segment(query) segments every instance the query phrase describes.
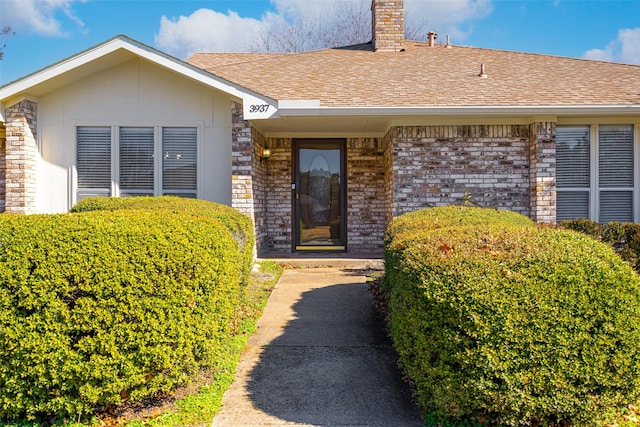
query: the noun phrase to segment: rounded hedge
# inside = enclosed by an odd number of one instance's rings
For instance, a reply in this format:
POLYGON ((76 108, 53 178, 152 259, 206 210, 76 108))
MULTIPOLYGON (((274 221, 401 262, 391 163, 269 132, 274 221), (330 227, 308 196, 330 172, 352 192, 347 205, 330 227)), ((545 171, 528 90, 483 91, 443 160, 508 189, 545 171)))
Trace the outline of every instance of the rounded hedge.
POLYGON ((457 227, 490 224, 501 224, 507 226, 531 226, 535 224, 528 218, 512 211, 466 206, 444 206, 434 208, 424 209, 404 214, 394 219, 387 229, 387 237, 390 238, 406 233, 411 233, 419 231, 432 230, 449 227, 457 227))
MULTIPOLYGON (((605 245, 572 231, 508 224, 503 221, 467 221, 475 225, 416 228, 406 224, 411 218, 399 217, 387 234, 384 288, 389 299, 390 329, 404 369, 414 385, 419 403, 429 413, 447 419, 483 420, 506 425, 551 425, 561 422, 584 426, 601 425, 627 404, 635 402, 640 392, 640 280, 633 270, 605 245)), ((419 218, 452 214, 450 209, 414 215, 419 218)), ((494 215, 483 211, 478 217, 494 215)))
POLYGON ((163 212, 127 211, 102 212, 69 215, 0 216, 0 420, 85 414, 100 406, 138 400, 159 392, 165 392, 187 382, 200 370, 211 365, 222 350, 221 341, 228 334, 240 300, 242 267, 236 241, 226 225, 215 219, 163 212))
POLYGON ((237 243, 241 254, 244 275, 247 276, 253 267, 255 244, 255 235, 251 219, 235 209, 228 206, 203 200, 182 198, 173 196, 150 197, 144 196, 123 198, 111 197, 100 197, 85 199, 76 204, 70 212, 75 213, 103 210, 111 211, 120 210, 134 210, 157 211, 179 213, 197 217, 213 218, 219 221, 229 229, 237 243))
POLYGON ((599 223, 586 219, 576 219, 574 220, 566 220, 559 223, 561 227, 581 232, 605 243, 611 246, 621 257, 638 272, 640 272, 640 224, 636 223, 619 222, 599 223))

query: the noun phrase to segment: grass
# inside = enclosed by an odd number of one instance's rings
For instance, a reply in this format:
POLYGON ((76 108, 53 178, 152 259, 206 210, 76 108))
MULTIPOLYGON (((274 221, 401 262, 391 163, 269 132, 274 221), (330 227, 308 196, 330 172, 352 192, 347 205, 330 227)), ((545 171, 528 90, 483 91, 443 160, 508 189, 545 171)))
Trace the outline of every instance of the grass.
POLYGON ((201 387, 198 392, 176 401, 177 410, 162 413, 152 418, 129 421, 126 425, 132 427, 146 426, 163 427, 194 426, 209 424, 221 406, 222 396, 234 380, 236 367, 246 343, 251 334, 255 331, 257 321, 262 313, 268 298, 282 272, 282 267, 275 263, 267 261, 260 264, 260 273, 251 273, 249 285, 245 288, 245 299, 240 311, 240 318, 236 328, 236 333, 229 341, 225 347, 227 351, 220 360, 216 367, 212 383, 201 387))
MULTIPOLYGON (((92 419, 81 422, 74 420, 53 420, 47 425, 54 426, 76 427, 117 426, 140 427, 144 426, 163 427, 194 426, 209 425, 221 406, 222 396, 234 380, 236 367, 248 339, 255 330, 257 321, 262 313, 268 298, 283 270, 282 266, 270 261, 261 262, 260 272, 252 272, 248 284, 245 289, 244 301, 239 310, 237 323, 235 325, 236 332, 223 347, 227 350, 221 356, 216 366, 201 375, 194 383, 177 391, 172 395, 148 400, 140 404, 117 408, 108 413, 97 414, 92 419)), ((42 424, 20 420, 14 422, 0 423, 1 427, 38 427, 42 424)))

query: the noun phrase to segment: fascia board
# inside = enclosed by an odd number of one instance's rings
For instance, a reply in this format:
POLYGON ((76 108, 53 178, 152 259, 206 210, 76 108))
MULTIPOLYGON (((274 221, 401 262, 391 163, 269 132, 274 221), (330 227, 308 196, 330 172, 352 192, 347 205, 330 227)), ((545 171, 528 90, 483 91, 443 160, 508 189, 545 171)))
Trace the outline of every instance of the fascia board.
POLYGON ((265 101, 271 104, 275 104, 274 100, 223 79, 180 60, 137 42, 125 36, 119 36, 106 42, 30 75, 0 88, 0 100, 6 100, 18 94, 28 92, 29 88, 47 81, 60 75, 78 68, 95 60, 118 50, 123 49, 160 66, 167 68, 210 87, 214 88, 228 94, 240 101, 248 95, 265 101))
POLYGON ((449 115, 465 116, 478 115, 566 115, 607 114, 640 114, 640 104, 630 105, 559 105, 537 106, 445 106, 423 107, 334 107, 286 108, 279 107, 279 117, 340 116, 409 116, 434 115, 444 116, 449 115))

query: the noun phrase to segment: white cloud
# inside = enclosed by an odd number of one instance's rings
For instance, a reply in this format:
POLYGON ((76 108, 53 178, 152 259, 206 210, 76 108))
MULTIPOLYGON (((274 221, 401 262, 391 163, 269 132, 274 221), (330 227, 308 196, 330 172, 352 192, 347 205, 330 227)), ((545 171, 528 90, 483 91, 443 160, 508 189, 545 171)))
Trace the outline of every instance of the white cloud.
MULTIPOLYGON (((265 32, 276 32, 286 27, 286 23, 299 22, 308 23, 307 27, 324 28, 344 18, 344 13, 351 13, 355 9, 362 8, 368 16, 371 0, 324 0, 320 1, 298 0, 271 0, 273 10, 265 13, 260 19, 244 18, 230 10, 224 13, 209 9, 201 9, 188 16, 172 17, 162 16, 158 33, 154 39, 157 47, 181 58, 185 58, 198 51, 252 51, 264 47, 265 40, 261 39, 265 32)), ((491 0, 441 0, 435 1, 413 0, 405 0, 405 7, 407 27, 412 37, 420 37, 424 39, 428 31, 437 31, 443 39, 448 33, 454 41, 464 39, 471 31, 468 23, 488 16, 492 10, 491 0)), ((367 33, 365 42, 371 36, 367 33)), ((371 24, 366 24, 367 32, 371 24)))
POLYGON ((65 36, 69 33, 63 28, 63 24, 57 15, 61 13, 69 20, 79 27, 83 27, 83 23, 75 14, 72 9, 74 3, 83 3, 87 0, 0 0, 0 26, 9 26, 15 31, 22 33, 33 33, 48 36, 65 36))
POLYGON ((155 37, 156 46, 176 56, 185 58, 196 52, 208 51, 219 52, 248 51, 261 30, 272 18, 267 14, 261 21, 251 18, 243 18, 233 11, 229 11, 225 14, 208 9, 199 9, 190 15, 173 18, 161 17, 159 33, 155 37))
MULTIPOLYGON (((435 0, 431 1, 419 0, 404 0, 406 25, 412 35, 421 36, 424 40, 428 31, 437 31, 443 38, 448 33, 453 39, 465 39, 472 30, 464 29, 463 25, 475 20, 481 19, 489 15, 493 10, 491 0, 435 0)), ((368 12, 370 10, 371 0, 326 0, 320 1, 298 0, 272 0, 272 4, 275 6, 277 14, 286 18, 297 17, 319 19, 330 21, 340 20, 339 14, 329 15, 332 12, 345 10, 340 6, 349 5, 359 5, 368 12)))
POLYGON ((476 20, 483 19, 493 11, 491 0, 441 0, 437 1, 405 0, 406 26, 413 32, 417 32, 417 36, 422 36, 430 31, 436 31, 442 40, 447 34, 451 36, 452 41, 465 39, 471 32, 470 23, 476 20))
POLYGON ((623 29, 619 30, 617 38, 609 43, 604 49, 591 49, 582 56, 587 59, 592 59, 606 61, 610 61, 634 64, 640 64, 640 27, 632 29, 623 29))

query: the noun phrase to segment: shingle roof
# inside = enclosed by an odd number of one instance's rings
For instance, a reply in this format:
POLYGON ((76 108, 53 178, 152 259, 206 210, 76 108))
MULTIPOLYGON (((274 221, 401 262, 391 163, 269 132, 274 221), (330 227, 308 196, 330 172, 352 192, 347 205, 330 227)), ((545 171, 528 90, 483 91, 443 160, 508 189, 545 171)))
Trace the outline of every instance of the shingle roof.
POLYGON ((188 62, 209 72, 261 94, 278 100, 319 100, 322 107, 420 107, 443 106, 538 106, 571 105, 640 105, 640 66, 517 52, 469 47, 436 45, 431 47, 421 42, 407 42, 405 52, 374 52, 369 44, 291 54, 248 54, 202 53, 192 56, 188 62), (480 64, 484 64, 488 78, 479 78, 480 64))

